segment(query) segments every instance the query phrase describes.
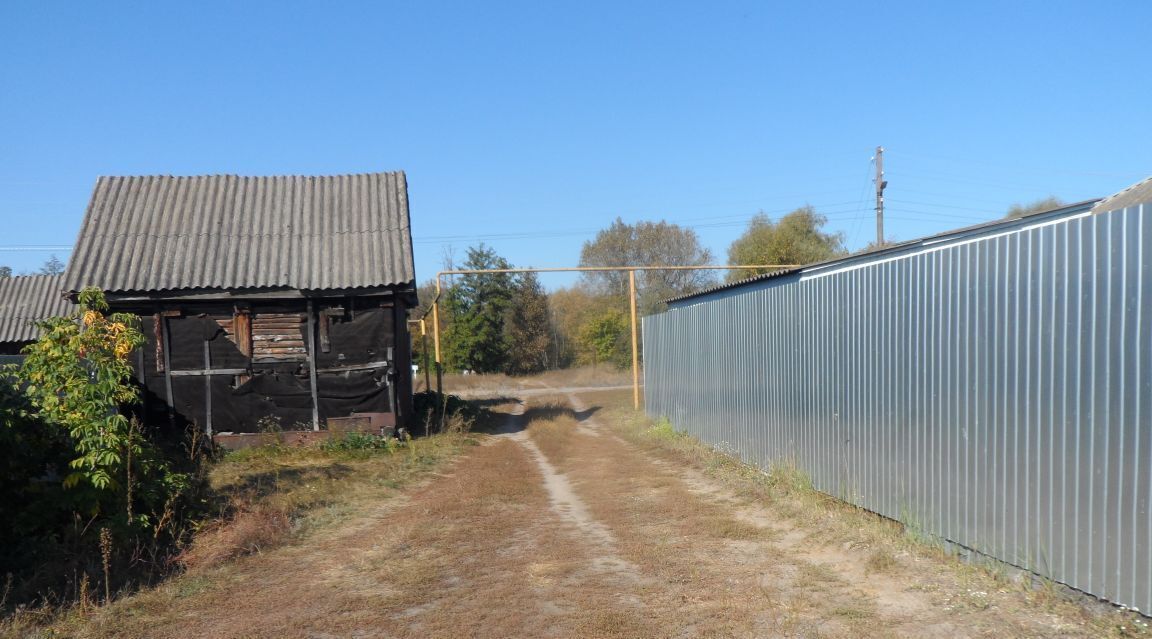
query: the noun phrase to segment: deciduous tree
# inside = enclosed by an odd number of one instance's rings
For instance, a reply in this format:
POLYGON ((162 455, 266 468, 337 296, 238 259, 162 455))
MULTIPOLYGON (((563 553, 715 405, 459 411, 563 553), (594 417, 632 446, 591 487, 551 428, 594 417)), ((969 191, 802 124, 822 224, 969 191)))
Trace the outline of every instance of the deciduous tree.
POLYGON ((550 329, 548 299, 535 272, 516 274, 513 284, 512 304, 506 315, 504 326, 504 334, 507 353, 506 372, 515 375, 538 373, 548 368, 552 347, 552 333, 550 329))
POLYGON ((554 355, 553 359, 558 367, 566 368, 576 364, 589 364, 593 362, 592 354, 585 348, 581 340, 581 331, 585 323, 599 310, 614 303, 623 304, 620 300, 597 294, 585 283, 580 282, 570 287, 554 290, 549 296, 550 322, 554 338, 553 343, 554 355))
POLYGON ((40 269, 40 273, 46 275, 58 275, 63 273, 65 269, 65 265, 53 254, 44 264, 40 269))
POLYGON ((1006 213, 1005 218, 1012 219, 1023 217, 1031 214, 1058 208, 1064 205, 1063 201, 1055 196, 1048 196, 1048 197, 1037 200, 1029 204, 1013 204, 1006 213))
MULTIPOLYGON (((731 244, 728 250, 728 265, 755 264, 808 264, 834 258, 845 253, 843 233, 828 233, 821 230, 828 220, 810 206, 804 206, 775 221, 762 212, 753 217, 744 233, 731 244)), ((771 269, 731 270, 727 276, 730 282, 765 272, 771 269)))
MULTIPOLYGON (((600 231, 594 239, 584 243, 581 252, 580 266, 650 266, 655 265, 698 266, 711 264, 713 257, 711 252, 702 246, 694 231, 663 221, 655 222, 643 221, 628 225, 618 218, 607 228, 600 231)), ((716 277, 712 271, 692 270, 637 271, 640 309, 644 315, 662 310, 666 298, 692 293, 715 283, 716 277)), ((628 272, 612 272, 591 272, 583 274, 583 280, 597 292, 625 300, 629 291, 628 272)))
POLYGON ((594 365, 607 363, 619 368, 625 368, 631 365, 630 334, 629 320, 622 311, 614 308, 601 308, 588 319, 581 327, 581 347, 594 365))

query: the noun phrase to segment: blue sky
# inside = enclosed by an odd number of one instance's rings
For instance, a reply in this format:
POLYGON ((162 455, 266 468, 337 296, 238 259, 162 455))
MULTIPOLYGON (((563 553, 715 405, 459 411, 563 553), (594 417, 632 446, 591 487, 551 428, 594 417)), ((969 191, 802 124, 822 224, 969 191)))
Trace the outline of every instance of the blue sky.
MULTIPOLYGON (((431 278, 451 246, 459 260, 467 246, 482 239, 518 266, 576 265, 581 243, 618 216, 627 221, 663 219, 693 227, 720 261, 749 218, 761 209, 775 217, 803 204, 814 205, 855 249, 874 237, 870 159, 877 144, 886 146, 888 236, 909 239, 1001 216, 1010 205, 1052 195, 1071 201, 1107 195, 1152 174, 1152 84, 1147 79, 1152 2, 1063 2, 705 3, 701 2, 333 3, 248 2, 88 3, 27 1, 0 3, 0 264, 33 271, 49 252, 12 249, 71 246, 97 175, 332 174, 403 169, 408 174, 418 276, 431 278)), ((544 282, 553 287, 571 279, 552 275, 544 282)))

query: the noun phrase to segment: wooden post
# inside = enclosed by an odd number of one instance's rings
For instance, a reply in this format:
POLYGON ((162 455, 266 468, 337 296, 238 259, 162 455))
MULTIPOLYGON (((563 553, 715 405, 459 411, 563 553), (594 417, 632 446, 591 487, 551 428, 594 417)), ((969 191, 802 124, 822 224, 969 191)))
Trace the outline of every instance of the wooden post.
POLYGON ((416 426, 410 419, 412 412, 412 389, 413 385, 411 345, 411 339, 408 326, 405 306, 398 290, 393 288, 392 304, 393 345, 388 358, 394 375, 390 381, 395 409, 394 413, 398 426, 402 426, 410 430, 416 426))
POLYGON ((137 379, 142 386, 146 385, 145 368, 145 351, 144 347, 137 349, 137 379))
POLYGON ((316 359, 315 321, 314 305, 312 300, 308 300, 307 305, 307 328, 308 334, 307 343, 307 349, 310 383, 311 390, 313 431, 319 431, 318 392, 317 384, 316 359))
POLYGON ((206 339, 203 342, 204 367, 205 373, 204 378, 205 382, 206 402, 206 419, 205 432, 210 440, 213 434, 212 415, 212 379, 211 368, 210 341, 206 339))
POLYGON ((630 297, 631 333, 632 363, 634 409, 639 410, 640 406, 638 343, 637 320, 636 293, 635 270, 629 270, 630 297))
POLYGON ((171 371, 170 334, 168 322, 168 315, 165 313, 161 313, 156 315, 161 324, 161 328, 163 363, 165 378, 166 402, 170 427, 175 425, 174 398, 171 371))
POLYGON ((148 411, 148 397, 149 391, 146 378, 145 361, 145 345, 137 350, 138 381, 140 385, 140 393, 141 405, 139 411, 141 423, 147 423, 148 411))
POLYGON ((436 283, 436 293, 433 304, 433 334, 435 361, 438 367, 441 361, 440 331, 439 308, 439 298, 441 294, 441 287, 440 276, 437 274, 436 283))
POLYGON ((233 326, 233 330, 238 349, 245 357, 252 358, 252 352, 251 312, 246 309, 237 309, 234 313, 233 326))
POLYGON ((424 319, 420 320, 422 343, 423 362, 425 377, 425 391, 431 391, 431 386, 429 366, 429 356, 427 338, 426 323, 424 319))

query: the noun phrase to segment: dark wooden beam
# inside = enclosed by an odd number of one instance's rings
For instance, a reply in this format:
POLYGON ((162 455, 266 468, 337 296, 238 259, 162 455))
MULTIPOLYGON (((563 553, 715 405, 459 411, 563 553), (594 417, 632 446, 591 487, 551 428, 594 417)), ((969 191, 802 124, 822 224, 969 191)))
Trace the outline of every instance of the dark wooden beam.
POLYGON ((160 313, 156 315, 161 324, 162 349, 164 368, 167 409, 170 425, 174 427, 175 421, 174 400, 171 370, 170 337, 168 323, 168 318, 164 313, 160 313))
POLYGON ((315 320, 314 305, 313 300, 308 300, 307 305, 307 328, 308 332, 307 339, 307 362, 309 370, 312 404, 312 412, 313 430, 318 432, 319 428, 318 393, 317 382, 316 357, 315 320))
POLYGON ((379 361, 375 362, 318 369, 317 373, 332 373, 352 371, 385 369, 393 365, 393 361, 379 361))
POLYGON ((230 368, 226 369, 195 369, 171 371, 170 375, 174 377, 187 376, 201 376, 224 375, 242 375, 250 373, 249 369, 243 368, 230 368))
POLYGON ((211 439, 213 433, 212 422, 212 389, 211 366, 210 341, 204 339, 203 344, 204 368, 208 374, 204 375, 204 379, 206 398, 206 422, 205 426, 207 438, 211 439))

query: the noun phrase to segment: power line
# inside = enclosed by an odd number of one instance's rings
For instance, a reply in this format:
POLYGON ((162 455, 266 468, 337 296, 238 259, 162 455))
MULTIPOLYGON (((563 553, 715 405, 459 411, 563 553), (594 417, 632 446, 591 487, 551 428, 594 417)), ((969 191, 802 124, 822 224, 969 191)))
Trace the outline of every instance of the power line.
MULTIPOLYGON (((875 161, 875 155, 869 161, 865 171, 864 181, 860 190, 857 206, 859 211, 865 211, 864 205, 868 187, 871 180, 871 172, 872 166, 875 161)), ((865 215, 861 215, 854 218, 855 224, 848 238, 850 242, 854 242, 859 231, 865 215)))
POLYGON ((23 252, 71 252, 74 247, 63 245, 6 245, 0 247, 0 251, 23 252))
MULTIPOLYGON (((565 237, 594 234, 603 229, 596 228, 541 230, 505 233, 416 236, 412 242, 420 244, 450 243, 456 241, 501 241, 565 237)), ((761 210, 754 215, 738 214, 689 218, 665 219, 666 222, 690 229, 705 229, 743 226, 749 223, 753 217, 762 213, 769 215, 783 215, 796 209, 794 208, 782 208, 771 210, 761 210)), ((836 210, 840 207, 851 205, 858 206, 858 202, 847 201, 812 205, 822 215, 831 219, 843 214, 857 213, 860 209, 836 210)))
POLYGON ((918 158, 936 160, 971 166, 979 166, 983 168, 994 168, 1025 173, 1051 174, 1056 173, 1070 175, 1097 177, 1114 177, 1128 179, 1147 175, 1136 171, 1130 172, 1111 172, 1089 171, 1048 167, 1023 166, 1018 164, 989 164, 985 158, 977 159, 963 158, 921 153, 909 154, 898 150, 897 155, 901 157, 918 158))
POLYGON ((963 210, 974 211, 984 213, 989 213, 987 208, 968 207, 964 206, 943 204, 890 198, 889 201, 901 203, 944 208, 963 210))
POLYGON ((968 184, 997 189, 1007 189, 1015 191, 1032 190, 1043 190, 1052 191, 1051 187, 1047 186, 1012 184, 1012 185, 958 177, 927 173, 915 172, 898 171, 897 175, 926 180, 933 180, 963 184, 968 184))
POLYGON ((936 211, 929 211, 899 207, 895 209, 889 209, 898 213, 908 213, 928 216, 928 219, 951 218, 951 219, 989 221, 997 218, 999 216, 991 215, 980 216, 976 215, 968 215, 956 213, 944 213, 936 211))

